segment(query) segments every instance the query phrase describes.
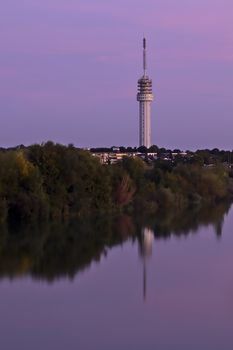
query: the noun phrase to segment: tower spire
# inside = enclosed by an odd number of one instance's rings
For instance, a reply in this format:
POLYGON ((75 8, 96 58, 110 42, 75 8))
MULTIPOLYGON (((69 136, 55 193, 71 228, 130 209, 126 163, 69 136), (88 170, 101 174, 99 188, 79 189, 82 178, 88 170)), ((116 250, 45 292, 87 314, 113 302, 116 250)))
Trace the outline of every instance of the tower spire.
POLYGON ((146 44, 146 39, 144 36, 143 41, 143 66, 144 76, 146 76, 147 64, 147 59, 146 44))

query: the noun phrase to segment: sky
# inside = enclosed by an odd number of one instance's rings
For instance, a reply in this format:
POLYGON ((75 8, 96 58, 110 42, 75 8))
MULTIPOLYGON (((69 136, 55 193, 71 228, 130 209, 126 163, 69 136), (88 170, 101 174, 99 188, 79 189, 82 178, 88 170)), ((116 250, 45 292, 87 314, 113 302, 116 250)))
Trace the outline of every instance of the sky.
POLYGON ((40 143, 49 140, 66 144, 72 143, 79 147, 120 146, 138 146, 138 104, 136 100, 137 81, 142 75, 142 38, 146 35, 148 46, 148 72, 153 81, 154 99, 152 117, 152 142, 161 147, 187 149, 210 148, 233 149, 233 0, 39 0, 2 0, 0 15, 0 146, 6 147, 24 144, 40 143))

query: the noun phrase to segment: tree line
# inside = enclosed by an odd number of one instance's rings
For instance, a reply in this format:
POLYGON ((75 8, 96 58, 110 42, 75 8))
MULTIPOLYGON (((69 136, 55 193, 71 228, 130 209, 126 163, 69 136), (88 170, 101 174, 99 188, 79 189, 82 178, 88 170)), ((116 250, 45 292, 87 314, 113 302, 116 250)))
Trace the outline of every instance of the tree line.
POLYGON ((65 146, 48 142, 44 144, 5 150, 0 149, 0 220, 4 222, 9 221, 32 220, 65 219, 79 217, 101 213, 117 213, 122 212, 145 211, 153 213, 157 211, 172 209, 178 210, 205 203, 216 203, 229 197, 232 193, 231 169, 217 161, 214 167, 204 167, 200 160, 199 154, 188 163, 179 158, 174 162, 159 160, 149 164, 138 158, 132 158, 126 157, 119 163, 107 166, 103 166, 90 152, 75 148, 73 145, 65 146))

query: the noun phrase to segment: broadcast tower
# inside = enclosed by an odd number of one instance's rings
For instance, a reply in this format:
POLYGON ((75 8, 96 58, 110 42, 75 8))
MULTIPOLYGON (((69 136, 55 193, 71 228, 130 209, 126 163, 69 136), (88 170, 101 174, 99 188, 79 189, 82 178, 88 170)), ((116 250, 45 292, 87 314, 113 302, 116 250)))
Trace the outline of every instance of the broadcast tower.
POLYGON ((152 85, 152 80, 150 80, 147 74, 147 65, 146 40, 144 37, 143 42, 143 68, 144 72, 143 77, 138 80, 138 86, 137 101, 139 101, 139 146, 146 146, 148 149, 151 145, 151 104, 153 100, 152 85))

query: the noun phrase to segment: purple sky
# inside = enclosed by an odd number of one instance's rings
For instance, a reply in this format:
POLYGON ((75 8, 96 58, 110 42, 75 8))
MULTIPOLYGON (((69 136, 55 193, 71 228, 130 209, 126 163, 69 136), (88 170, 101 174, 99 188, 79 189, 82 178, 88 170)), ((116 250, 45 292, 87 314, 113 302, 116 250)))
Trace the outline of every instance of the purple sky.
POLYGON ((0 23, 0 145, 7 146, 40 142, 50 139, 62 143, 73 143, 78 146, 123 145, 138 145, 138 106, 136 100, 136 83, 142 72, 142 57, 141 48, 143 34, 148 38, 149 74, 153 80, 156 100, 153 105, 153 143, 166 147, 187 149, 206 148, 233 148, 233 0, 74 0, 4 0, 1 4, 0 23))

